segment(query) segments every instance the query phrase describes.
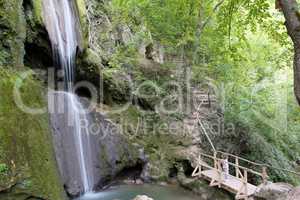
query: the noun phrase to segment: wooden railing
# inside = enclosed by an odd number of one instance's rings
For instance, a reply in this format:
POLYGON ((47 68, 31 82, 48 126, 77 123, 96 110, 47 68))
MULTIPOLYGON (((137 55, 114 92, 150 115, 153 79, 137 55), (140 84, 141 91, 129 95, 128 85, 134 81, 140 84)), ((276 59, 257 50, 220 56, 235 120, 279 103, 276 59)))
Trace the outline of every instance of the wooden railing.
POLYGON ((247 166, 252 166, 260 169, 259 171, 262 173, 258 173, 254 170, 248 169, 253 172, 253 174, 257 175, 261 177, 264 183, 266 182, 269 177, 267 174, 267 171, 274 170, 276 170, 284 172, 295 175, 300 177, 300 173, 291 170, 275 167, 268 164, 261 163, 255 162, 249 160, 232 154, 220 151, 216 151, 218 155, 226 155, 230 158, 233 158, 238 161, 235 161, 235 162, 239 163, 239 161, 243 161, 247 166))
MULTIPOLYGON (((241 182, 241 187, 236 191, 231 191, 236 193, 236 199, 248 199, 248 190, 250 185, 255 186, 259 184, 253 184, 249 185, 249 176, 254 175, 260 177, 262 181, 261 184, 266 184, 269 178, 268 173, 269 168, 274 168, 274 167, 264 164, 254 162, 240 157, 232 154, 219 151, 215 151, 212 156, 206 153, 200 152, 196 165, 197 165, 192 175, 194 177, 201 177, 203 172, 207 170, 213 170, 216 172, 217 176, 211 179, 210 186, 216 186, 220 187, 226 181, 225 177, 225 173, 222 167, 222 163, 224 163, 225 159, 231 169, 227 175, 233 177, 241 182), (250 166, 255 169, 249 168, 250 166), (247 167, 241 165, 247 165, 247 167)), ((275 169, 285 171, 300 176, 300 174, 296 172, 284 169, 275 168, 275 169)))
MULTIPOLYGON (((199 156, 197 163, 199 166, 200 164, 202 169, 202 167, 209 169, 216 169, 219 171, 218 172, 222 173, 223 171, 221 166, 224 159, 223 160, 222 156, 230 156, 234 158, 235 162, 230 162, 230 159, 228 159, 228 165, 234 167, 235 171, 234 177, 239 178, 244 177, 248 177, 248 173, 256 175, 262 178, 264 184, 265 183, 266 183, 268 179, 267 171, 267 167, 261 164, 255 163, 234 155, 225 153, 218 151, 213 154, 215 155, 211 155, 204 153, 200 153, 199 156), (251 169, 240 165, 240 160, 242 160, 252 164, 253 165, 260 166, 261 170, 260 171, 251 169), (209 165, 209 163, 205 162, 205 158, 211 159, 213 162, 213 166, 209 165), (220 154, 221 158, 217 156, 220 154), (247 176, 244 175, 247 174, 247 176)), ((199 171, 202 171, 201 168, 199 171)))
POLYGON ((205 171, 206 169, 213 170, 217 171, 217 177, 211 178, 210 186, 216 186, 221 187, 222 183, 226 181, 224 172, 222 168, 222 162, 224 162, 224 157, 231 157, 225 160, 228 164, 228 165, 234 168, 234 174, 232 174, 230 169, 228 176, 233 176, 241 182, 241 187, 236 191, 231 191, 236 193, 236 199, 246 199, 248 196, 248 185, 249 179, 248 181, 249 174, 253 174, 262 177, 263 183, 267 183, 268 177, 267 173, 267 169, 265 166, 247 160, 234 155, 225 153, 219 151, 215 151, 213 155, 211 155, 204 153, 200 153, 197 162, 197 166, 194 171, 192 175, 194 178, 195 176, 202 177, 202 171, 205 171), (254 170, 240 165, 241 160, 244 162, 252 163, 250 164, 261 167, 261 170, 254 170), (233 158, 235 162, 230 162, 231 158, 233 158))
POLYGON ((269 177, 267 173, 267 166, 263 164, 257 163, 251 161, 235 155, 228 153, 223 152, 221 151, 217 151, 217 158, 219 154, 221 158, 228 156, 228 163, 235 168, 235 175, 238 179, 239 178, 240 170, 242 170, 246 172, 248 175, 248 173, 253 174, 260 177, 262 179, 262 183, 267 183, 269 177), (252 166, 256 168, 257 169, 252 169, 248 167, 245 167, 241 166, 241 161, 245 163, 248 166, 252 166), (230 160, 234 160, 234 163, 230 162, 230 160))

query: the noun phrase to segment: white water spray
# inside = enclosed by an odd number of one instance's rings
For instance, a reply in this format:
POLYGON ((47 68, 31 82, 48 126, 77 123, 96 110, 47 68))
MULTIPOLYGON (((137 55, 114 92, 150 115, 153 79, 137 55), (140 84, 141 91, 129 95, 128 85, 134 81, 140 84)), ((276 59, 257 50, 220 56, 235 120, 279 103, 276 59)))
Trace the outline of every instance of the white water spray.
POLYGON ((63 93, 64 99, 68 107, 68 122, 70 122, 74 128, 74 143, 76 146, 77 155, 80 169, 80 174, 84 192, 87 193, 92 191, 92 186, 93 182, 90 170, 88 170, 88 166, 91 165, 91 159, 89 159, 90 152, 86 152, 89 150, 89 143, 88 130, 81 128, 81 121, 88 122, 87 116, 82 105, 73 90, 74 77, 75 73, 75 61, 77 48, 79 45, 79 31, 77 30, 78 24, 78 20, 73 0, 43 0, 44 15, 44 19, 49 36, 51 41, 55 63, 63 69, 64 74, 65 92, 55 92, 58 94, 63 93))

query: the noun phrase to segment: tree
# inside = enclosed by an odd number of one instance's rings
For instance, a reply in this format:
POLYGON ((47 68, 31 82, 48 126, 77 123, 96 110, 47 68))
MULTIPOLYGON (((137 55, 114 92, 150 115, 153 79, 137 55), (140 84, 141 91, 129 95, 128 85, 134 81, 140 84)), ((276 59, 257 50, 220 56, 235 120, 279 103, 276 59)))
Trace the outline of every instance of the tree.
POLYGON ((285 25, 287 29, 287 31, 293 42, 294 46, 294 90, 297 101, 300 106, 300 13, 298 9, 298 4, 296 0, 277 0, 276 3, 276 8, 281 10, 283 13, 286 20, 285 25))

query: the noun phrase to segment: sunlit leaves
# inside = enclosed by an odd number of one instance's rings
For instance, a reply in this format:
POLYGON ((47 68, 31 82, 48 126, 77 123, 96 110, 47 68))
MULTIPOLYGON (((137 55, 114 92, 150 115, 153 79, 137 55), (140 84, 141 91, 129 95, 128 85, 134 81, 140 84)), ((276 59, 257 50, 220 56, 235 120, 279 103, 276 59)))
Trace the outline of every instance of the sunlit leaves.
POLYGON ((150 31, 154 39, 164 44, 172 45, 176 46, 180 43, 184 43, 183 40, 193 40, 193 35, 197 26, 198 19, 200 7, 199 2, 200 1, 194 0, 130 0, 126 1, 122 0, 114 0, 114 5, 123 10, 123 14, 134 16, 143 20, 143 22, 150 31))

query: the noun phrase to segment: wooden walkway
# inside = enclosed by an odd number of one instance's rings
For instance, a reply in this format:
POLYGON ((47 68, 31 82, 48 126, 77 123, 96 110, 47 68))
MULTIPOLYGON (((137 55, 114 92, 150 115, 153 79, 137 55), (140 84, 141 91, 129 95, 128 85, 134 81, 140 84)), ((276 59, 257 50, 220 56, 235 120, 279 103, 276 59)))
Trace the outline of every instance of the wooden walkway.
MULTIPOLYGON (((242 181, 235 177, 231 175, 227 175, 229 176, 225 179, 224 175, 223 178, 223 179, 220 185, 220 187, 233 193, 236 194, 240 191, 244 184, 242 181)), ((216 185, 218 185, 218 181, 216 181, 218 178, 218 172, 215 170, 207 170, 202 172, 202 177, 207 180, 210 181, 215 180, 216 185)), ((249 197, 250 196, 252 196, 255 192, 257 188, 257 186, 255 186, 249 183, 248 182, 246 187, 248 192, 242 193, 249 197)))
POLYGON ((221 152, 215 152, 214 155, 209 155, 201 152, 197 161, 197 165, 192 175, 194 177, 202 178, 209 181, 211 186, 216 186, 224 189, 236 195, 234 199, 242 199, 247 200, 254 195, 257 189, 256 185, 249 183, 248 175, 251 174, 261 177, 263 183, 267 182, 268 175, 267 174, 266 167, 260 164, 255 163, 233 155, 221 152), (240 166, 239 164, 241 161, 244 162, 246 161, 257 166, 261 166, 261 172, 240 166), (227 162, 230 168, 229 172, 226 176, 222 168, 222 163, 227 162), (230 162, 230 158, 233 158, 235 162, 230 162), (234 175, 232 175, 232 171, 234 171, 234 175), (224 157, 228 158, 225 161, 224 157), (220 157, 217 156, 220 155, 220 157))

